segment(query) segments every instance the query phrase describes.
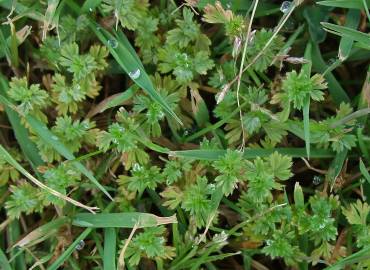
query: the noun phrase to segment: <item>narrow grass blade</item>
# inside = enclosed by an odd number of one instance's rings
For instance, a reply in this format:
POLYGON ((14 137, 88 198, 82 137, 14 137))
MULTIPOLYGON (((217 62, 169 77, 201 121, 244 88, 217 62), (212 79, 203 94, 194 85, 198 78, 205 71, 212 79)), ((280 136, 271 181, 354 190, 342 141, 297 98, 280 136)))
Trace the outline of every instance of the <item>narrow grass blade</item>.
POLYGON ((10 63, 10 62, 12 58, 11 53, 6 40, 2 31, 1 26, 0 29, 0 57, 6 56, 8 62, 10 63))
MULTIPOLYGON (((350 1, 346 0, 328 0, 324 1, 318 1, 317 4, 327 6, 343 8, 358 9, 363 9, 364 7, 363 3, 361 2, 364 0, 352 0, 350 1)), ((370 6, 370 0, 366 0, 369 4, 370 6)))
MULTIPOLYGON (((350 100, 351 101, 346 92, 342 87, 335 77, 331 72, 326 72, 324 76, 328 84, 328 88, 331 96, 334 102, 338 105, 343 102, 350 103, 350 100)), ((323 74, 328 68, 327 64, 325 62, 322 57, 318 44, 314 43, 313 45, 312 56, 312 60, 313 68, 314 70, 323 74)))
POLYGON ((363 5, 365 12, 367 16, 368 21, 370 22, 370 14, 368 6, 370 5, 370 2, 369 5, 367 0, 362 0, 363 5))
MULTIPOLYGON (((20 118, 16 112, 11 109, 10 105, 13 105, 9 101, 0 99, 0 103, 2 103, 5 108, 5 111, 9 120, 18 143, 27 160, 28 160, 36 173, 37 173, 36 168, 44 164, 39 154, 38 155, 38 150, 36 146, 29 138, 29 133, 27 129, 21 124, 20 118)), ((7 97, 6 93, 8 88, 8 84, 6 79, 0 74, 0 95, 7 97)))
POLYGON ((7 270, 12 270, 11 266, 5 254, 1 248, 0 251, 0 264, 2 268, 0 269, 7 270))
MULTIPOLYGON (((308 160, 310 157, 310 128, 309 121, 310 101, 310 97, 307 97, 305 101, 304 100, 303 112, 303 116, 304 136, 305 144, 308 160)), ((304 73, 310 78, 311 77, 312 57, 312 46, 311 42, 309 42, 306 47, 304 57, 306 59, 310 62, 304 64, 302 68, 304 73)))
MULTIPOLYGON (((34 131, 45 143, 49 145, 53 148, 61 155, 67 159, 70 160, 76 159, 72 152, 69 151, 59 140, 44 124, 35 118, 28 114, 25 118, 34 131)), ((111 196, 106 190, 86 167, 79 162, 72 162, 73 166, 79 171, 83 174, 93 183, 108 197, 112 200, 114 199, 111 196)))
POLYGON ((103 0, 86 0, 83 5, 81 9, 81 12, 84 13, 93 11, 95 8, 99 6, 102 1, 103 0))
MULTIPOLYGON (((249 159, 260 157, 266 157, 270 155, 276 151, 282 154, 287 155, 293 157, 307 157, 307 153, 305 148, 281 148, 265 149, 259 148, 253 149, 247 148, 244 152, 244 158, 249 159)), ((188 158, 198 160, 208 160, 210 161, 217 160, 226 154, 226 150, 185 150, 183 151, 171 151, 169 154, 172 156, 177 157, 188 158)), ((311 158, 330 158, 336 155, 332 151, 324 149, 311 149, 311 158)))
POLYGON ((354 265, 354 264, 362 261, 369 260, 370 256, 370 247, 366 247, 361 250, 347 257, 343 258, 339 260, 334 264, 328 267, 324 268, 324 270, 338 270, 343 269, 347 266, 354 265))
POLYGON ((46 34, 49 29, 50 24, 51 24, 60 1, 58 0, 48 0, 48 5, 45 14, 44 18, 43 31, 42 36, 44 40, 46 38, 46 34))
MULTIPOLYGON (((11 250, 9 254, 10 260, 9 258, 9 263, 11 263, 13 269, 16 270, 26 270, 26 264, 25 257, 22 250, 17 248, 11 250)), ((21 234, 21 229, 20 221, 18 220, 13 220, 9 225, 7 228, 8 233, 7 234, 7 241, 9 245, 13 245, 19 238, 21 234)))
POLYGON ((115 270, 116 268, 115 264, 117 251, 116 248, 117 237, 115 228, 105 228, 104 231, 104 249, 103 262, 104 270, 115 270))
POLYGON ((32 19, 37 21, 42 22, 44 18, 44 15, 38 11, 43 9, 43 8, 40 1, 35 1, 33 5, 29 6, 23 5, 20 1, 8 0, 2 0, 4 1, 0 1, 0 6, 4 8, 10 10, 14 10, 14 12, 19 15, 16 17, 28 17, 32 19))
POLYGON ((328 175, 327 173, 329 180, 331 189, 333 188, 336 180, 342 170, 343 166, 348 154, 348 150, 346 149, 342 151, 338 153, 337 153, 334 159, 330 165, 328 172, 328 175))
POLYGON ((86 118, 91 118, 97 114, 105 111, 108 109, 118 106, 122 105, 125 102, 131 99, 134 95, 137 90, 137 86, 133 86, 121 93, 116 94, 106 98, 98 104, 87 114, 86 118))
POLYGON ((90 27, 92 30, 100 40, 103 43, 107 46, 110 52, 119 64, 137 85, 141 87, 149 96, 163 108, 166 113, 170 115, 180 123, 182 122, 176 115, 169 105, 154 87, 152 83, 141 62, 136 53, 127 39, 121 31, 116 32, 115 35, 113 35, 95 23, 91 22, 90 27))
POLYGON ((82 241, 90 234, 92 230, 91 228, 86 228, 88 229, 85 229, 65 251, 60 255, 48 269, 49 270, 57 270, 70 256, 76 249, 77 245, 79 245, 81 241, 82 241))
MULTIPOLYGON (((340 41, 338 56, 339 60, 342 62, 349 57, 354 41, 352 38, 348 37, 342 37, 340 41)), ((354 9, 350 9, 347 14, 345 26, 352 29, 357 29, 358 25, 360 21, 361 15, 360 11, 354 9)))
POLYGON ((335 128, 346 123, 355 119, 358 118, 365 116, 368 114, 370 114, 370 108, 366 108, 354 112, 333 123, 331 126, 331 128, 335 128))
POLYGON ((368 182, 370 185, 370 175, 363 161, 361 160, 363 159, 360 159, 359 164, 360 171, 365 178, 368 182))
POLYGON ((7 162, 15 168, 20 172, 33 183, 51 194, 57 197, 75 205, 76 206, 83 208, 89 211, 94 213, 94 209, 95 210, 99 209, 95 207, 89 207, 62 194, 52 189, 41 182, 34 177, 19 164, 9 153, 1 144, 0 147, 0 156, 7 162))
POLYGON ((305 101, 303 109, 303 116, 304 132, 304 136, 306 151, 307 156, 308 160, 310 157, 310 133, 309 116, 310 104, 310 100, 309 98, 305 101))
POLYGON ((350 27, 340 26, 335 24, 324 22, 320 24, 325 28, 323 29, 333 34, 338 35, 344 37, 352 38, 355 41, 362 43, 366 46, 370 46, 370 34, 365 33, 349 28, 350 27))
POLYGON ((132 228, 138 223, 139 228, 150 227, 166 224, 177 223, 176 216, 164 217, 159 217, 152 214, 143 213, 135 212, 128 212, 126 213, 106 213, 96 214, 80 213, 75 216, 73 220, 73 225, 82 227, 99 228, 132 228))
POLYGON ((44 241, 48 238, 52 236, 57 234, 61 226, 65 225, 69 220, 70 219, 66 217, 62 217, 51 221, 37 228, 29 233, 24 237, 12 246, 12 248, 16 247, 20 247, 21 248, 26 247, 28 248, 39 243, 44 241))

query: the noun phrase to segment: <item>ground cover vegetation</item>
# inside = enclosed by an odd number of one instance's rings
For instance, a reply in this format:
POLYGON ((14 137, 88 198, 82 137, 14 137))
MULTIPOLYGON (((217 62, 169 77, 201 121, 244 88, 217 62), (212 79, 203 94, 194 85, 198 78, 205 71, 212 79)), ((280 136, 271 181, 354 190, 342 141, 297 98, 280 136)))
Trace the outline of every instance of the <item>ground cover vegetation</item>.
POLYGON ((85 0, 0 0, 0 268, 5 270, 42 269, 173 269, 225 269, 370 269, 370 233, 370 139, 369 135, 370 89, 369 61, 370 57, 369 0, 280 1, 270 0, 219 1, 201 0, 85 0))

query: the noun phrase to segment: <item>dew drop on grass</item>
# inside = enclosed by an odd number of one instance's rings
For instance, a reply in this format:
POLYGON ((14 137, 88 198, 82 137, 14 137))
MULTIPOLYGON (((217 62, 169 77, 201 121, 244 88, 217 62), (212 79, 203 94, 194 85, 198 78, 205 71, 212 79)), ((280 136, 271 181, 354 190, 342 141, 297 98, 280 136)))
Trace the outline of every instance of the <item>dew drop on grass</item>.
POLYGON ((134 80, 139 78, 141 74, 141 73, 140 69, 137 69, 137 70, 129 72, 130 79, 131 78, 134 80))
POLYGON ((332 65, 336 62, 336 59, 335 58, 331 58, 327 61, 327 65, 331 66, 332 65))
POLYGON ((280 9, 280 10, 282 13, 286 13, 290 10, 292 3, 289 1, 284 1, 281 6, 280 9))
POLYGON ((75 249, 79 251, 83 249, 85 245, 85 244, 84 240, 82 240, 76 245, 75 249))
POLYGON ((315 185, 319 185, 320 184, 322 180, 320 176, 315 175, 313 178, 313 184, 315 185))
POLYGON ((88 9, 90 10, 88 11, 93 12, 93 9, 91 8, 88 9))
POLYGON ((111 40, 108 40, 108 45, 113 48, 117 48, 118 47, 118 43, 117 40, 113 39, 109 39, 111 40))

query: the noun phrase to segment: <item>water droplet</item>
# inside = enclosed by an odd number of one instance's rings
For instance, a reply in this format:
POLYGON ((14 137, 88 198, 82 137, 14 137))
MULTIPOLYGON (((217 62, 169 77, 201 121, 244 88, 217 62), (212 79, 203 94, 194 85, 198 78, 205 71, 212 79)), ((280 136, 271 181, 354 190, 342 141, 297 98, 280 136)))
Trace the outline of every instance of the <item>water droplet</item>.
POLYGON ((331 66, 332 65, 336 62, 336 59, 335 58, 331 58, 327 61, 327 65, 331 66))
POLYGON ((189 135, 189 131, 187 130, 184 131, 184 136, 185 136, 189 135))
POLYGON ((313 178, 313 184, 315 185, 319 185, 320 184, 322 180, 320 176, 315 175, 313 178))
POLYGON ((118 47, 118 43, 115 39, 112 39, 108 40, 108 45, 113 48, 117 48, 118 47))
POLYGON ((135 172, 140 171, 142 169, 142 165, 141 167, 138 163, 136 163, 133 165, 133 169, 131 169, 135 172))
POLYGON ((254 41, 255 36, 256 32, 256 30, 253 30, 250 34, 248 40, 248 44, 252 44, 254 41))
POLYGON ((140 69, 137 69, 137 70, 129 72, 130 79, 131 78, 134 80, 139 78, 141 74, 141 73, 140 69))
POLYGON ((82 125, 82 126, 84 129, 88 129, 89 128, 89 124, 87 122, 83 122, 82 125))
POLYGON ((364 124, 360 123, 358 123, 354 126, 357 128, 362 129, 364 128, 364 124))
POLYGON ((76 245, 75 249, 79 251, 83 249, 85 245, 85 244, 84 240, 82 240, 76 245))
POLYGON ((88 9, 90 10, 88 11, 93 12, 93 9, 91 8, 88 9))
POLYGON ((293 4, 289 1, 284 1, 281 6, 280 9, 281 12, 283 13, 287 13, 290 9, 292 5, 293 4))
POLYGON ((51 139, 57 141, 59 140, 57 136, 52 136, 51 139))

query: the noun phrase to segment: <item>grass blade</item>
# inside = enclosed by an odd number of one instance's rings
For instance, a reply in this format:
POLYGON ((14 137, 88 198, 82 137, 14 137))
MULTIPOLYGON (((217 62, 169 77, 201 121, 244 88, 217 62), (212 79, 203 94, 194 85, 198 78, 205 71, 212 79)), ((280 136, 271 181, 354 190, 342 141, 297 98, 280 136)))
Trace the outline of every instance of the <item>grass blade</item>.
POLYGON ((0 269, 7 270, 12 270, 11 266, 5 254, 1 248, 0 251, 0 264, 2 268, 0 269))
POLYGON ((157 92, 152 83, 141 62, 136 53, 127 39, 121 31, 116 32, 115 35, 113 35, 95 23, 91 22, 90 27, 103 44, 107 47, 112 55, 123 69, 131 78, 135 83, 139 86, 156 102, 163 108, 166 113, 170 115, 180 123, 181 121, 167 103, 161 95, 157 92), (135 76, 131 75, 135 73, 135 76), (112 45, 114 41, 114 45, 112 45))
MULTIPOLYGON (((317 2, 317 4, 327 6, 343 8, 358 9, 363 9, 364 7, 363 3, 361 2, 364 0, 350 0, 352 1, 344 0, 327 0, 325 1, 321 1, 317 2)), ((370 2, 369 0, 365 0, 368 1, 366 2, 370 4, 370 2)))
MULTIPOLYGON (((308 160, 310 157, 310 128, 309 121, 310 101, 310 97, 309 97, 305 100, 303 108, 303 118, 304 134, 304 138, 307 156, 308 160)), ((304 64, 302 68, 304 73, 310 78, 311 77, 312 57, 312 45, 310 41, 306 47, 304 57, 306 59, 310 62, 304 64)))
POLYGON ((325 62, 322 57, 318 44, 314 43, 313 45, 312 56, 312 60, 313 68, 314 70, 323 74, 328 84, 328 88, 331 96, 334 102, 338 105, 343 102, 348 103, 351 101, 346 92, 342 87, 335 77, 331 72, 326 72, 328 68, 327 64, 325 62))
POLYGON ((333 34, 338 35, 342 37, 347 37, 364 44, 366 46, 364 47, 369 47, 370 41, 370 35, 350 28, 349 27, 341 26, 335 24, 324 22, 320 23, 324 28, 324 30, 333 34))
POLYGON ((73 220, 73 225, 82 227, 97 228, 134 228, 135 224, 139 224, 139 228, 150 227, 166 224, 177 223, 176 216, 164 217, 159 217, 152 214, 135 212, 128 212, 126 213, 105 213, 97 214, 81 213, 77 214, 73 220))
MULTIPOLYGON (((339 49, 338 53, 338 57, 341 62, 348 58, 352 49, 353 44, 354 40, 352 38, 346 37, 342 37, 340 41, 339 49)), ((359 22, 360 22, 361 14, 358 10, 350 9, 347 14, 346 18, 346 22, 345 26, 353 29, 357 29, 359 22)))
POLYGON ((59 228, 68 222, 69 219, 66 217, 62 217, 51 221, 37 228, 29 233, 24 237, 12 246, 11 248, 18 247, 22 248, 25 247, 30 247, 39 243, 43 241, 54 234, 57 234, 59 228))
POLYGON ((67 249, 67 250, 64 251, 62 255, 57 258, 54 262, 48 269, 49 270, 57 270, 69 257, 75 250, 77 245, 79 245, 81 241, 82 241, 90 234, 92 230, 91 228, 88 228, 84 230, 67 249))
POLYGON ((347 257, 341 259, 334 264, 328 267, 324 268, 324 270, 335 270, 344 269, 346 265, 347 266, 353 265, 358 262, 364 261, 369 259, 369 257, 370 247, 366 247, 361 250, 347 257))
MULTIPOLYGON (((259 157, 265 157, 270 155, 276 151, 282 154, 287 155, 293 157, 307 157, 307 153, 305 148, 282 148, 264 149, 260 148, 250 149, 246 148, 244 152, 244 158, 249 159, 253 159, 259 157)), ((172 156, 185 158, 189 158, 199 160, 208 160, 210 161, 217 160, 226 154, 226 150, 186 150, 182 151, 171 151, 170 154, 172 156)), ((311 149, 311 158, 330 158, 336 155, 332 151, 324 149, 311 149)))
POLYGON ((310 100, 308 97, 304 104, 303 111, 303 115, 304 133, 304 138, 306 150, 307 157, 309 160, 310 156, 310 133, 309 116, 310 104, 310 100))
POLYGON ((133 97, 135 93, 138 88, 135 85, 130 87, 126 90, 124 92, 113 95, 106 98, 98 104, 87 114, 86 118, 91 118, 97 114, 105 111, 108 109, 118 106, 122 105, 125 102, 133 97))
POLYGON ((116 235, 116 229, 114 228, 105 228, 104 231, 104 249, 103 262, 104 270, 115 270, 116 268, 115 264, 117 251, 116 248, 116 240, 117 242, 116 235))
POLYGON ((50 24, 52 23, 56 11, 60 1, 58 0, 48 0, 48 5, 45 14, 44 18, 43 31, 42 36, 44 40, 46 37, 47 32, 48 32, 50 24))
MULTIPOLYGON (((21 124, 20 118, 16 112, 11 109, 10 105, 13 105, 9 101, 1 99, 0 101, 3 105, 9 121, 11 125, 16 138, 19 145, 21 149, 28 161, 29 161, 35 172, 37 174, 36 167, 43 165, 44 163, 38 153, 38 150, 36 146, 29 138, 29 133, 27 129, 21 124)), ((8 84, 6 79, 0 74, 0 95, 7 97, 6 93, 8 88, 8 84)))
POLYGON ((369 184, 370 182, 370 175, 363 161, 361 160, 363 159, 360 159, 359 164, 360 171, 365 178, 368 182, 369 184))
POLYGON ((334 159, 330 165, 327 176, 330 184, 331 190, 332 190, 337 179, 337 178, 341 172, 343 167, 343 165, 346 159, 348 154, 348 150, 346 149, 336 154, 334 159))

